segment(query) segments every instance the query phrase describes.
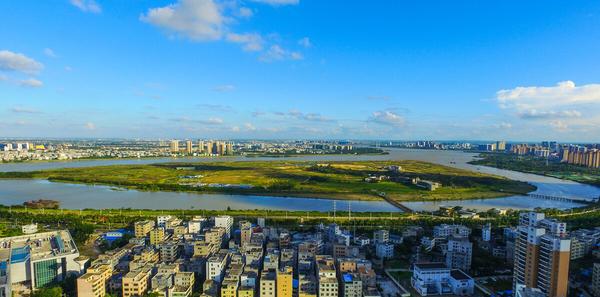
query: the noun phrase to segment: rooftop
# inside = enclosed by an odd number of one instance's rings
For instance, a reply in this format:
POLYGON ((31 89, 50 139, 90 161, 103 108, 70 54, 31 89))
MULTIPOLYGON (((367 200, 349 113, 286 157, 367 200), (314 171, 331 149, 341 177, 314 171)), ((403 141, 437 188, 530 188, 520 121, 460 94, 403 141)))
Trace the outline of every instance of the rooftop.
POLYGON ((451 271, 451 277, 457 280, 467 280, 472 278, 466 274, 462 271, 458 269, 455 269, 451 271))
POLYGON ((420 269, 426 269, 424 270, 431 269, 447 269, 447 266, 444 264, 446 263, 438 262, 433 262, 429 263, 418 263, 414 264, 415 266, 416 267, 420 269))

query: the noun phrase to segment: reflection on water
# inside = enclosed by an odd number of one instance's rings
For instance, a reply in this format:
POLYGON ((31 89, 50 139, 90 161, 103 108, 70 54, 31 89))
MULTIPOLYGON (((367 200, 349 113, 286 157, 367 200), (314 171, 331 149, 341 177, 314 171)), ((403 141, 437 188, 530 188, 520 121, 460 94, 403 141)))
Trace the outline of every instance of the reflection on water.
MULTIPOLYGON (((0 180, 0 203, 5 205, 22 203, 27 200, 45 198, 61 201, 62 206, 68 208, 117 208, 182 209, 224 209, 229 206, 233 209, 276 209, 333 211, 333 200, 323 199, 206 194, 161 192, 113 191, 110 187, 66 184, 35 180, 0 180)), ((448 166, 502 176, 513 179, 532 183, 538 187, 535 193, 548 195, 587 198, 596 198, 600 196, 600 188, 554 178, 487 167, 467 164, 476 154, 456 151, 410 150, 400 149, 390 149, 388 155, 357 155, 302 156, 287 158, 247 158, 243 157, 221 158, 181 158, 94 160, 0 164, 0 171, 27 171, 48 169, 126 164, 146 164, 170 162, 209 162, 232 161, 346 161, 369 160, 414 160, 430 162, 448 166)), ((407 206, 415 210, 434 210, 442 206, 458 206, 482 210, 492 208, 532 209, 536 207, 555 208, 563 209, 580 206, 574 203, 551 201, 523 196, 480 200, 425 202, 406 202, 407 206)), ((369 202, 353 201, 351 206, 353 211, 399 211, 385 202, 369 202)), ((346 210, 348 201, 338 201, 338 209, 346 210)))
MULTIPOLYGON (((118 208, 157 209, 196 209, 223 210, 228 208, 235 209, 261 209, 311 211, 329 211, 333 209, 334 200, 328 199, 295 198, 213 194, 202 194, 179 192, 146 192, 131 190, 114 190, 107 186, 97 186, 78 184, 55 183, 44 180, 0 180, 0 204, 7 205, 21 204, 28 200, 44 198, 60 201, 63 208, 74 209, 92 208, 97 209, 118 208)), ((397 212, 396 208, 386 202, 356 201, 350 201, 352 211, 397 212)), ((349 201, 336 201, 338 210, 347 209, 349 201)))

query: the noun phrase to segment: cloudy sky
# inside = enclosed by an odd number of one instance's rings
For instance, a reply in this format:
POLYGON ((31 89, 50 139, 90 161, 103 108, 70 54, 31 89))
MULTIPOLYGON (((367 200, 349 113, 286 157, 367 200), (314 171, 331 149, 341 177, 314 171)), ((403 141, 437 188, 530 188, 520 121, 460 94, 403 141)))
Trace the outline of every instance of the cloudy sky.
POLYGON ((428 139, 600 141, 600 1, 428 1, 210 0, 138 0, 116 1, 84 0, 0 1, 0 137, 277 138, 396 139, 428 139))

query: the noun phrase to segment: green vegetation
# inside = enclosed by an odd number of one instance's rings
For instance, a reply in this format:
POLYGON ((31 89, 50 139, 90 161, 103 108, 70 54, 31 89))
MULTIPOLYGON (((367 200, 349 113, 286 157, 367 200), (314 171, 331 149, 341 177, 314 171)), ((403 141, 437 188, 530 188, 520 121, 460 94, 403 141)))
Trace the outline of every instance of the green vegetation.
POLYGON ((226 162, 204 163, 105 166, 84 168, 72 168, 22 173, 0 173, 0 178, 41 178, 53 181, 108 185, 150 191, 192 191, 204 193, 224 193, 237 194, 369 200, 381 200, 382 196, 395 201, 466 199, 490 198, 530 192, 536 188, 528 184, 500 177, 417 161, 378 161, 332 162, 321 164, 314 162, 277 162, 267 161, 265 162, 226 162), (403 180, 417 177, 424 180, 429 180, 441 183, 442 187, 434 191, 425 190, 403 180), (391 179, 371 183, 363 180, 370 175, 385 176, 391 179), (401 172, 389 172, 384 168, 390 165, 402 166, 401 172))
POLYGON ((526 156, 502 153, 483 153, 479 155, 482 159, 471 161, 470 164, 488 166, 492 167, 542 175, 589 184, 600 186, 600 169, 596 169, 564 163, 562 163, 558 160, 547 160, 543 158, 532 156, 526 156))

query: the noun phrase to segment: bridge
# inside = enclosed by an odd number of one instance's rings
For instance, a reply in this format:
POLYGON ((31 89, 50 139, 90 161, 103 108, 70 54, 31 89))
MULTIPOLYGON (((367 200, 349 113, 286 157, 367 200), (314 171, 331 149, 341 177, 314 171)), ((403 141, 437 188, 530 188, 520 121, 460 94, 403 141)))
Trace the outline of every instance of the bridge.
POLYGON ((526 196, 534 198, 548 200, 566 202, 577 203, 586 204, 590 204, 598 202, 599 198, 583 198, 575 197, 555 196, 551 195, 533 194, 531 193, 526 195, 526 196))

